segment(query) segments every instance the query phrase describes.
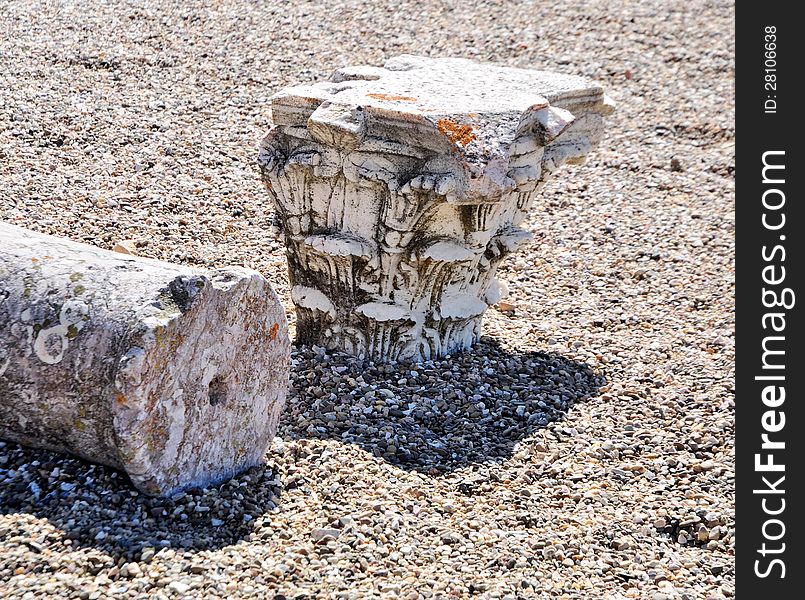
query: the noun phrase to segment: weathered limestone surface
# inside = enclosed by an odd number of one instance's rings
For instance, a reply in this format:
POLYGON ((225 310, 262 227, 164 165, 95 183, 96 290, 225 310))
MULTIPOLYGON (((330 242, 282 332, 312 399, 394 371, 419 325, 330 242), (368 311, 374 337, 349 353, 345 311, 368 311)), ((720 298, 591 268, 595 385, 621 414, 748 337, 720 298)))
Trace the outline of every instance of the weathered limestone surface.
POLYGON ((112 252, 0 223, 0 437, 27 445, 67 452, 126 471, 137 488, 149 494, 166 495, 187 487, 213 484, 260 462, 276 429, 287 392, 290 348, 285 313, 270 285, 259 273, 236 267, 208 272, 112 252))
POLYGON ((578 77, 488 65, 465 60, 399 56, 380 67, 348 67, 335 72, 330 81, 285 89, 272 98, 273 126, 261 145, 259 161, 265 183, 284 223, 293 300, 297 311, 299 340, 381 360, 435 358, 470 346, 480 335, 481 314, 500 298, 500 289, 494 275, 501 260, 531 236, 520 227, 546 178, 565 162, 579 162, 601 138, 604 118, 613 109, 599 85, 578 77))

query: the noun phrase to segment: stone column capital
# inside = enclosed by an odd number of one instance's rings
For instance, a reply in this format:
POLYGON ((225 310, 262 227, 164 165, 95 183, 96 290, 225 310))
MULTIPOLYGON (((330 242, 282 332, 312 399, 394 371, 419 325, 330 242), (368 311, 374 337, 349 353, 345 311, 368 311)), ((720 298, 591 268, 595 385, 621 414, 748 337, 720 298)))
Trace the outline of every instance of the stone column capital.
POLYGON ((300 340, 384 360, 401 358, 426 359, 468 347, 480 336, 480 315, 496 295, 495 269, 500 260, 530 237, 519 228, 541 183, 562 163, 581 160, 601 138, 604 118, 613 108, 599 85, 580 77, 484 64, 464 59, 437 59, 404 55, 389 60, 383 68, 361 66, 338 69, 328 82, 286 88, 272 98, 273 127, 261 145, 259 161, 265 182, 284 224, 300 340))

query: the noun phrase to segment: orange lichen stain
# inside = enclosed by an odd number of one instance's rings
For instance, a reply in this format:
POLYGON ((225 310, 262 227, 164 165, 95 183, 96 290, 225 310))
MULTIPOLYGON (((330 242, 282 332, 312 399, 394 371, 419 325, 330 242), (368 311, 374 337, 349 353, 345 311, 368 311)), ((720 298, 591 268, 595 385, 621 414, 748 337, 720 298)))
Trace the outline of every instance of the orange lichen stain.
POLYGON ((122 406, 127 404, 127 400, 125 396, 121 393, 117 393, 115 399, 117 404, 122 406))
POLYGON ((279 325, 280 324, 276 323, 271 326, 271 327, 269 331, 269 337, 271 341, 275 340, 279 329, 279 325))
POLYGON ((413 97, 399 95, 395 95, 380 93, 368 93, 367 96, 374 99, 381 100, 389 101, 410 102, 415 102, 417 99, 413 97))
POLYGON ((452 121, 448 119, 440 119, 437 123, 438 130, 447 136, 450 142, 463 146, 467 145, 476 138, 471 125, 461 124, 452 121))

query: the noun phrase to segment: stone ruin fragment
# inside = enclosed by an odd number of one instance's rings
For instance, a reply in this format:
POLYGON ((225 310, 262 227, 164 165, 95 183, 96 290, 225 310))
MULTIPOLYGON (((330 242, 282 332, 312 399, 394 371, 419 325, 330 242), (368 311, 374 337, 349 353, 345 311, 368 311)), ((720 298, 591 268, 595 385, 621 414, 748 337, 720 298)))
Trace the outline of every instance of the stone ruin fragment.
POLYGON ((548 176, 564 163, 579 163, 603 135, 603 120, 614 108, 599 85, 580 77, 482 64, 467 60, 398 56, 380 67, 361 66, 338 69, 329 81, 284 89, 272 98, 273 126, 261 144, 259 162, 266 187, 283 224, 299 341, 378 360, 431 359, 468 348, 479 339, 483 312, 500 299, 500 286, 494 275, 502 259, 532 237, 521 225, 548 176))

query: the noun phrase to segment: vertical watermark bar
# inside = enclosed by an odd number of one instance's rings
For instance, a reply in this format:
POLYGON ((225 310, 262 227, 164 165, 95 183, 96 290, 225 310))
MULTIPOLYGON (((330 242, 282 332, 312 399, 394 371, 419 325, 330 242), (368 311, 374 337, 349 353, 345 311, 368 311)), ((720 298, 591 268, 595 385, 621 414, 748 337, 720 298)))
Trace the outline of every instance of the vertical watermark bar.
POLYGON ((803 281, 805 277, 805 255, 803 251, 802 180, 805 175, 798 139, 800 128, 800 29, 791 3, 741 2, 736 9, 736 322, 736 483, 737 597, 742 598, 801 598, 801 570, 798 559, 803 539, 801 476, 805 462, 805 434, 803 430, 803 368, 801 356, 803 281))

